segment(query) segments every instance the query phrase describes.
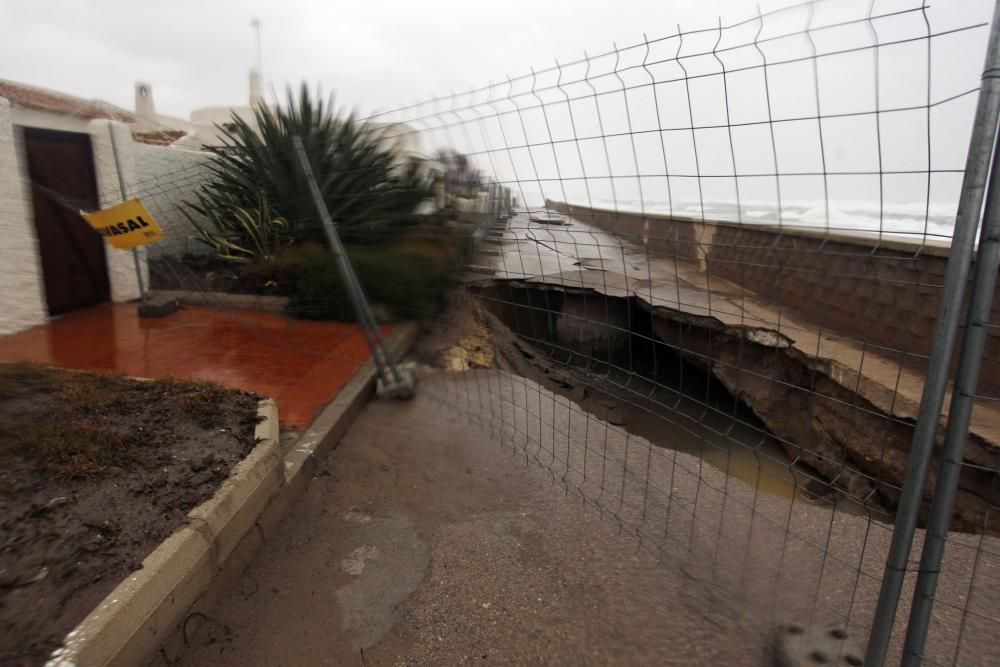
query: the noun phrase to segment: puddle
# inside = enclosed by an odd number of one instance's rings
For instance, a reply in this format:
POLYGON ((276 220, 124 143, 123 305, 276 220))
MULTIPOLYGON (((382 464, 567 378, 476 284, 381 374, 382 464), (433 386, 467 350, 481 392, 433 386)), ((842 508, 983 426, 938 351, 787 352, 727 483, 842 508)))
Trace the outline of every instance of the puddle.
MULTIPOLYGON (((768 430, 746 414, 746 408, 734 402, 730 409, 711 405, 669 389, 654 381, 619 370, 612 370, 588 386, 587 395, 580 403, 587 411, 599 416, 602 412, 630 432, 647 439, 656 445, 699 457, 706 463, 764 492, 781 497, 791 497, 812 480, 804 471, 798 471, 782 446, 768 430)), ((574 377, 583 374, 576 370, 574 377)))

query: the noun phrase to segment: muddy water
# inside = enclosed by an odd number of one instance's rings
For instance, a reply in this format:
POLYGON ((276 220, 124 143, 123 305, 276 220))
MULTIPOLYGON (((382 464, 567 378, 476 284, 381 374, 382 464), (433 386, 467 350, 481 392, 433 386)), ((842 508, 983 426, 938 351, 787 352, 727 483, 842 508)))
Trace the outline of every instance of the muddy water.
MULTIPOLYGON (((868 507, 836 490, 814 470, 795 461, 781 442, 762 425, 747 407, 736 401, 722 406, 716 397, 699 392, 689 395, 672 390, 653 380, 617 369, 603 369, 600 373, 566 364, 548 366, 537 359, 545 354, 536 348, 531 363, 514 369, 521 374, 572 400, 585 411, 648 440, 654 445, 688 454, 765 494, 838 510, 890 523, 893 517, 880 508, 868 507)), ((523 339, 518 347, 528 347, 523 339)))
POLYGON ((638 406, 619 399, 617 410, 622 413, 624 425, 628 430, 649 440, 655 444, 699 457, 705 462, 754 487, 773 495, 790 497, 810 480, 802 471, 796 471, 794 463, 776 438, 761 425, 750 423, 741 411, 706 405, 698 399, 668 390, 654 382, 643 378, 631 378, 631 384, 638 406))
POLYGON ((749 422, 743 411, 708 405, 702 400, 671 390, 652 380, 616 369, 587 377, 584 370, 567 367, 561 381, 571 383, 575 380, 585 386, 584 392, 568 390, 558 384, 546 383, 551 389, 572 399, 585 410, 659 446, 699 457, 702 461, 763 492, 780 497, 792 497, 812 479, 804 470, 798 469, 776 438, 761 425, 749 422))
MULTIPOLYGON (((795 460, 795 446, 783 443, 770 432, 747 405, 735 397, 707 371, 679 358, 670 348, 643 331, 652 331, 649 313, 626 312, 614 330, 626 332, 624 341, 616 341, 617 353, 592 345, 574 346, 572 333, 561 326, 558 313, 578 309, 569 295, 546 294, 542 302, 536 289, 517 290, 506 286, 502 292, 484 293, 483 305, 499 320, 491 327, 494 348, 509 362, 510 370, 527 377, 574 401, 584 410, 644 438, 658 446, 687 453, 766 494, 843 509, 868 517, 875 512, 834 489, 819 473, 795 460)), ((601 300, 601 308, 606 310, 609 302, 601 300)))

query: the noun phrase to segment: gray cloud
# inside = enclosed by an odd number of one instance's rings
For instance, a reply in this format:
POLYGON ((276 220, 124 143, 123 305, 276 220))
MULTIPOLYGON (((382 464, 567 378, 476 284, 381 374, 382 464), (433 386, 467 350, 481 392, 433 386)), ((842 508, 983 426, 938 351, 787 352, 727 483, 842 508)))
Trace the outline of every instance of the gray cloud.
MULTIPOLYGON (((303 79, 337 92, 342 103, 367 109, 380 109, 476 85, 551 64, 555 58, 566 60, 609 49, 613 40, 623 44, 674 32, 678 22, 687 28, 713 24, 717 15, 732 20, 755 14, 756 4, 745 0, 621 0, 614 3, 561 0, 517 0, 505 3, 480 3, 449 0, 410 2, 395 0, 351 0, 332 2, 289 0, 281 2, 184 0, 165 2, 152 0, 67 2, 48 0, 7 0, 0 4, 0 76, 88 97, 98 97, 131 109, 134 80, 152 81, 159 111, 183 117, 194 107, 244 103, 247 90, 247 71, 256 59, 250 22, 255 15, 262 20, 265 81, 279 90, 303 79)), ((989 15, 988 1, 962 2, 962 14, 989 15)), ((764 11, 793 4, 793 0, 762 1, 764 11)))

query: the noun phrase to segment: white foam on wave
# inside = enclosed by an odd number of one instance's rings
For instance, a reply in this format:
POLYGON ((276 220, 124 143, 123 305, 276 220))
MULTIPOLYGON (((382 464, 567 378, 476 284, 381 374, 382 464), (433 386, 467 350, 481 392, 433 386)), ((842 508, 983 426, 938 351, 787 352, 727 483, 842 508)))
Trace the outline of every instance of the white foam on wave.
MULTIPOLYGON (((594 200, 591 205, 600 208, 616 209, 620 211, 683 215, 727 222, 748 222, 818 229, 876 234, 888 234, 910 238, 930 237, 942 240, 951 239, 957 205, 952 202, 913 202, 880 204, 876 201, 860 200, 834 200, 826 203, 821 200, 782 200, 780 209, 775 201, 746 200, 738 208, 735 201, 717 202, 668 201, 663 199, 648 199, 641 202, 620 200, 594 200)), ((577 205, 586 206, 584 202, 573 202, 577 205)))

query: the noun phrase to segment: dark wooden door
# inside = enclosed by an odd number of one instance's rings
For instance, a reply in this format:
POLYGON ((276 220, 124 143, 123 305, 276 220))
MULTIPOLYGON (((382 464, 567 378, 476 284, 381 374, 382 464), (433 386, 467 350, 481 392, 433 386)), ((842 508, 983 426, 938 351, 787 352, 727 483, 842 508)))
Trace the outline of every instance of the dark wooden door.
POLYGON ((24 133, 34 210, 34 215, 49 313, 53 315, 107 301, 110 296, 104 241, 78 214, 77 209, 97 209, 98 199, 92 148, 89 135, 84 134, 25 128, 24 133))

